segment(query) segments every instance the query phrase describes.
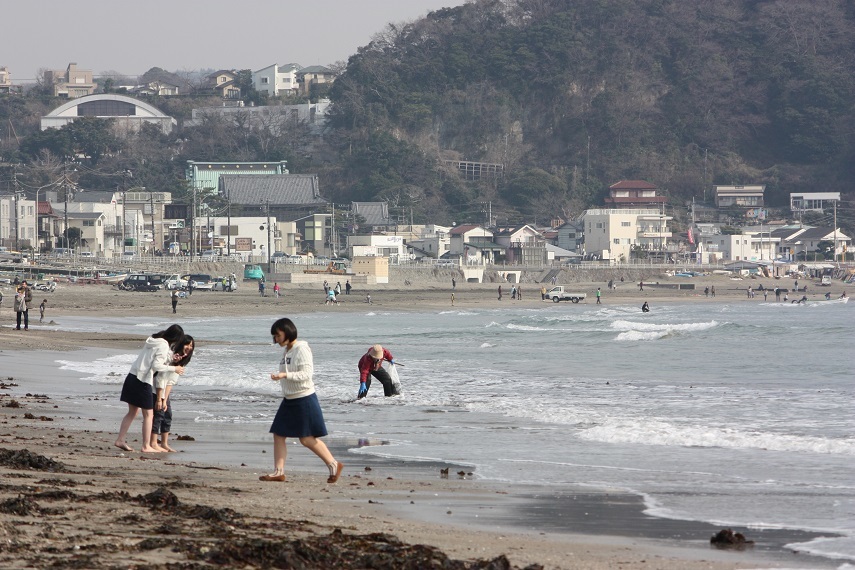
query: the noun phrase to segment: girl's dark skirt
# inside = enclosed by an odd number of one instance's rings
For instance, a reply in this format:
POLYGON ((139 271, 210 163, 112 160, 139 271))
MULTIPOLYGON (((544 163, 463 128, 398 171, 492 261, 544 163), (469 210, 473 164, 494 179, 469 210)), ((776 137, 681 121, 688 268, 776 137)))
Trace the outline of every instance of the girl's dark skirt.
POLYGON ((134 375, 129 373, 125 379, 122 390, 120 400, 138 408, 149 410, 154 409, 153 394, 153 390, 152 386, 141 381, 134 375))
POLYGON ((314 393, 306 397, 294 399, 283 399, 270 428, 269 432, 282 437, 322 437, 328 434, 317 396, 314 393))

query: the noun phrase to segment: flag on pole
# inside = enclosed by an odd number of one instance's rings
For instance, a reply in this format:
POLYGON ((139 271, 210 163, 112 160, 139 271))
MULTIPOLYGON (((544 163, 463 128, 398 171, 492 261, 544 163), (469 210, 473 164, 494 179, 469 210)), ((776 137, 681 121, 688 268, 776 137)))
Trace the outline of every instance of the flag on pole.
POLYGON ((695 241, 694 240, 692 228, 690 227, 687 234, 688 234, 688 238, 689 244, 694 245, 695 241))

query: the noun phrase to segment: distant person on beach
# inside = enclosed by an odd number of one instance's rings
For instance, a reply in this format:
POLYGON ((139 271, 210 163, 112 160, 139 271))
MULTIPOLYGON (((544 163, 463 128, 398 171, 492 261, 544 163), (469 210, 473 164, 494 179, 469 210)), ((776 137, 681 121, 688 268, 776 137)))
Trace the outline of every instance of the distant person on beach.
POLYGON ((547 293, 545 286, 542 286, 541 289, 541 300, 546 300, 546 291, 547 293))
POLYGON ((266 287, 264 279, 260 279, 258 285, 258 289, 261 297, 266 297, 265 288, 266 287))
MULTIPOLYGON (((173 386, 177 383, 179 376, 176 372, 159 372, 154 374, 155 400, 155 409, 153 417, 152 432, 149 446, 153 448, 168 452, 176 452, 168 444, 169 435, 171 430, 172 418, 171 394, 173 386)), ((186 367, 191 360, 194 350, 194 338, 189 335, 185 335, 182 339, 172 346, 172 365, 186 367)))
POLYGON ((848 298, 847 297, 845 289, 840 296, 839 298, 842 299, 848 298))
POLYGON ((342 290, 340 282, 337 282, 335 287, 334 288, 334 292, 336 296, 336 297, 341 294, 341 290, 342 290))
POLYGON ((350 284, 349 278, 346 282, 345 287, 345 294, 349 296, 352 288, 351 282, 350 284))
POLYGON ((512 286, 511 295, 512 300, 516 300, 517 296, 517 290, 516 286, 512 286))
POLYGON ((825 295, 825 300, 830 300, 831 298, 831 294, 830 292, 826 292, 825 295))
POLYGON ((453 308, 455 300, 455 295, 453 291, 451 294, 451 305, 453 308))
POLYGON ((648 304, 649 303, 645 301, 642 306, 641 308, 642 312, 646 313, 650 311, 650 309, 648 304))
POLYGON ((371 296, 370 293, 366 293, 366 297, 365 302, 368 304, 372 304, 371 296))
POLYGON ((290 319, 281 318, 272 325, 271 330, 273 342, 286 349, 279 365, 279 371, 270 374, 271 380, 280 382, 283 398, 270 428, 274 441, 274 473, 260 476, 260 481, 275 482, 284 482, 286 478, 284 471, 287 454, 287 437, 299 438, 300 443, 320 458, 329 469, 328 484, 337 483, 345 464, 336 460, 320 437, 328 435, 313 381, 313 354, 307 342, 299 340, 296 326, 290 319))
POLYGON ((498 300, 501 301, 502 299, 502 287, 500 284, 498 287, 498 300))
POLYGON ((709 297, 710 289, 709 287, 705 287, 704 291, 705 297, 709 297))
POLYGON ((393 383, 390 375, 382 366, 383 361, 387 361, 394 365, 393 357, 390 351, 377 344, 368 349, 358 362, 358 369, 360 373, 360 385, 357 396, 357 400, 367 396, 371 383, 372 376, 382 383, 385 397, 397 395, 398 391, 393 383))
POLYGON ((274 282, 274 288, 273 286, 274 296, 276 298, 280 298, 280 287, 278 284, 278 282, 274 282))
POLYGON ((174 324, 168 328, 149 337, 145 342, 144 348, 137 357, 124 381, 120 399, 128 404, 128 411, 121 423, 120 430, 114 445, 125 451, 134 451, 126 442, 126 436, 131 424, 137 415, 142 410, 143 423, 142 428, 142 452, 154 452, 159 451, 150 445, 153 417, 154 401, 153 386, 155 372, 174 372, 179 375, 184 373, 184 366, 172 365, 172 353, 170 347, 183 338, 184 332, 180 325, 174 324))
POLYGON ((598 287, 596 291, 596 304, 601 304, 601 289, 598 287))
POLYGON ((522 300, 522 289, 521 287, 522 286, 518 287, 516 292, 517 300, 522 300))
POLYGON ((170 296, 171 300, 172 312, 173 314, 177 313, 177 307, 179 298, 179 294, 177 289, 176 289, 172 291, 170 296))
POLYGON ((28 330, 28 323, 29 319, 28 314, 29 309, 32 302, 32 290, 29 288, 26 279, 17 287, 14 305, 14 309, 16 313, 16 330, 21 330, 21 324, 23 319, 24 326, 24 330, 28 330))
POLYGON ((39 306, 40 316, 40 323, 44 323, 44 315, 45 311, 48 301, 47 299, 43 299, 43 300, 39 306))
POLYGON ((330 289, 327 292, 327 297, 325 301, 325 305, 330 304, 334 304, 338 305, 338 303, 334 290, 330 289))
POLYGON ((715 286, 711 286, 710 290, 711 296, 712 297, 716 297, 715 286))
POLYGON ((453 290, 456 289, 456 280, 453 276, 452 281, 452 288, 453 290))
POLYGON ((776 298, 776 302, 780 302, 781 298, 781 290, 777 287, 774 288, 774 293, 776 298))
POLYGON ((642 280, 640 281, 639 282, 639 290, 641 291, 645 290, 643 288, 643 280, 642 280))

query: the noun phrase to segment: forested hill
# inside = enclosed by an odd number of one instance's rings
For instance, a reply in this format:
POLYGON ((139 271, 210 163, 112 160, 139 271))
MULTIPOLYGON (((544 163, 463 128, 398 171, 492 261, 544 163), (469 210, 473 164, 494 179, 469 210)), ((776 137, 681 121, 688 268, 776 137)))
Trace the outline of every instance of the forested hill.
POLYGON ((771 205, 784 205, 792 191, 851 191, 855 177, 855 88, 855 3, 842 0, 716 0, 708 3, 679 0, 478 0, 463 6, 441 10, 406 26, 390 26, 353 57, 333 88, 336 133, 349 162, 330 176, 331 185, 359 200, 381 196, 403 207, 415 203, 419 209, 449 207, 445 212, 465 212, 471 203, 492 199, 520 215, 576 214, 591 203, 599 204, 609 184, 625 178, 647 179, 661 187, 675 205, 709 196, 712 184, 765 183, 771 205), (430 165, 439 158, 504 163, 508 170, 503 182, 473 186, 439 174, 430 165))

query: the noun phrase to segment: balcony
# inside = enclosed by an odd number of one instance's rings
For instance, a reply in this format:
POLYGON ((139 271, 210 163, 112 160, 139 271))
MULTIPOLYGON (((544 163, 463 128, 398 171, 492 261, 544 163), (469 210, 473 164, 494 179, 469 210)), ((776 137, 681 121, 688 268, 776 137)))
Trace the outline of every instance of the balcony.
POLYGON ((664 239, 669 238, 673 235, 669 230, 659 231, 651 231, 639 230, 637 235, 639 238, 656 239, 664 239))

